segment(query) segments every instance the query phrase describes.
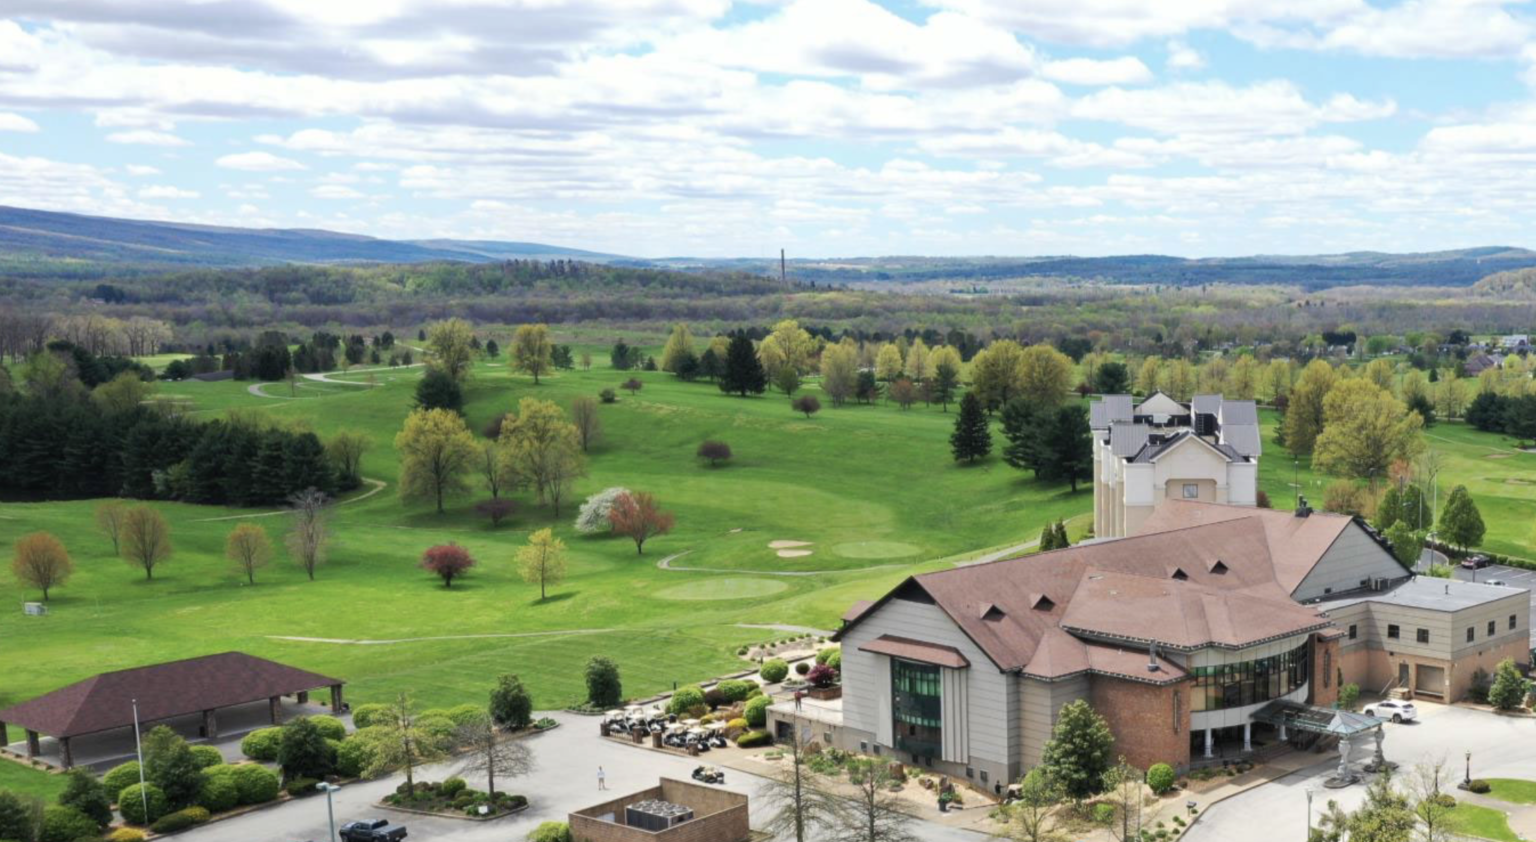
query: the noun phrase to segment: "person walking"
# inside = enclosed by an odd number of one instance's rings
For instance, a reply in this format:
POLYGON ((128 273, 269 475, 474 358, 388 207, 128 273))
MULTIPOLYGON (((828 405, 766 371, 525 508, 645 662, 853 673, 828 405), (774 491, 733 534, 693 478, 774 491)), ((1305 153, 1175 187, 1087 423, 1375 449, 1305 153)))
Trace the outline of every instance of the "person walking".
POLYGON ((597 770, 597 775, 598 789, 601 791, 606 789, 605 771, 602 766, 599 766, 597 770))

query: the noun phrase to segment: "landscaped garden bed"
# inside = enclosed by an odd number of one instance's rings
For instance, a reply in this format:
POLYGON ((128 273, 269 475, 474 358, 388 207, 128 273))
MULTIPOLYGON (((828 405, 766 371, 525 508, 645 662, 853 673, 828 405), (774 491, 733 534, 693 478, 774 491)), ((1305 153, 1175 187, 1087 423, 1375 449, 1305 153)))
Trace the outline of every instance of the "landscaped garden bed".
POLYGON ((384 798, 381 806, 417 813, 476 820, 487 820, 500 818, 520 812, 528 807, 528 799, 521 795, 504 792, 488 793, 470 788, 462 778, 452 777, 440 782, 417 782, 413 787, 405 783, 400 784, 394 793, 384 798))

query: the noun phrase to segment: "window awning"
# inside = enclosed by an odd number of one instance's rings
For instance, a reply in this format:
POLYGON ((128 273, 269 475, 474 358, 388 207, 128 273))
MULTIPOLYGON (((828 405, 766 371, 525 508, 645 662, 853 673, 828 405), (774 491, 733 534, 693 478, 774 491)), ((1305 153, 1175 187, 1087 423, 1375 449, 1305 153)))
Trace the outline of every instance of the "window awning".
POLYGON ((953 669, 962 669, 969 667, 969 661, 957 648, 890 635, 882 636, 859 646, 859 650, 953 669))
POLYGON ((1347 737, 1379 729, 1385 720, 1370 715, 1337 709, 1320 707, 1282 700, 1277 700, 1266 705, 1251 716, 1253 721, 1309 732, 1347 737))

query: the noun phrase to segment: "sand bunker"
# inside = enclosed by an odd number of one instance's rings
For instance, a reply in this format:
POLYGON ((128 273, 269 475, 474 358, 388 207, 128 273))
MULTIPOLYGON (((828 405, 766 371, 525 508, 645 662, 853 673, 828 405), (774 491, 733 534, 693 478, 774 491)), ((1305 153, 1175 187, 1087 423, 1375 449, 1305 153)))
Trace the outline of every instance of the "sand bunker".
POLYGON ((812 551, 808 550, 786 549, 776 551, 776 555, 781 558, 795 558, 808 556, 812 555, 812 551))
POLYGON ((788 549, 811 546, 813 542, 792 540, 775 540, 768 543, 768 547, 775 550, 788 549))

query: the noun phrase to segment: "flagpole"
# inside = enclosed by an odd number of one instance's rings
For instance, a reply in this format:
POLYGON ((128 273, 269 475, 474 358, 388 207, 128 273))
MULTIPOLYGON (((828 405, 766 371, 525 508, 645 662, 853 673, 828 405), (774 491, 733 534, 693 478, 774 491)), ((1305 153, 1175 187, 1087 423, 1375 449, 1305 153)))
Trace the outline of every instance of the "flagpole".
POLYGON ((141 800, 146 823, 150 821, 147 803, 147 793, 145 782, 144 766, 140 736, 140 728, 136 698, 131 700, 133 710, 134 732, 135 738, 136 754, 139 770, 141 800))

